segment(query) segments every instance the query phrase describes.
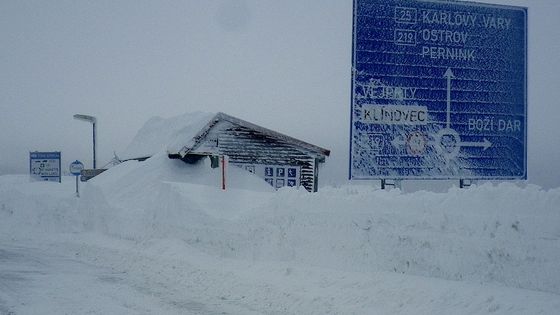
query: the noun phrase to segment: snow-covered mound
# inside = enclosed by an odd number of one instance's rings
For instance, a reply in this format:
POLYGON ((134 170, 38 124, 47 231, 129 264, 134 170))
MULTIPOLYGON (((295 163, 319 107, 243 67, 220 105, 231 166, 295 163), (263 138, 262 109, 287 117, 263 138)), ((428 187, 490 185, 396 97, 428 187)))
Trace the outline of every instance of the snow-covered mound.
MULTIPOLYGON (((226 191, 221 190, 221 168, 212 169, 207 158, 196 164, 187 164, 179 160, 171 160, 162 152, 143 162, 129 161, 110 169, 88 182, 88 186, 82 195, 81 205, 83 212, 91 215, 85 223, 89 229, 101 231, 124 238, 143 239, 153 237, 172 237, 196 241, 198 229, 213 230, 219 228, 219 222, 225 218, 231 218, 256 205, 255 198, 265 192, 272 192, 273 188, 260 178, 235 166, 228 167, 226 175, 226 191)), ((222 237, 222 233, 214 233, 217 240, 222 237)))
POLYGON ((138 132, 124 152, 120 153, 120 158, 124 160, 136 158, 150 157, 163 150, 167 150, 177 152, 185 145, 208 123, 215 113, 197 112, 193 112, 174 117, 168 118, 154 117, 148 120, 138 132))
POLYGON ((62 184, 51 182, 40 182, 30 181, 29 176, 19 175, 2 175, 0 179, 0 233, 22 236, 36 234, 37 232, 48 233, 75 232, 82 231, 82 224, 84 217, 77 210, 79 202, 74 196, 75 192, 73 177, 71 179, 65 178, 62 184))
POLYGON ((181 243, 213 257, 249 261, 289 262, 294 265, 318 267, 347 272, 386 272, 476 283, 491 283, 503 286, 549 292, 560 294, 560 189, 543 190, 535 186, 520 187, 513 184, 486 184, 465 189, 451 188, 447 193, 386 191, 365 185, 347 185, 339 187, 325 187, 316 194, 294 189, 273 190, 263 180, 235 167, 228 168, 228 190, 220 190, 220 169, 211 169, 207 162, 189 165, 177 160, 170 160, 163 152, 144 162, 129 161, 109 170, 81 186, 81 198, 74 198, 72 178, 62 183, 31 183, 20 177, 0 176, 0 228, 3 232, 23 236, 39 233, 72 232, 87 232, 100 233, 113 238, 142 242, 165 239, 181 243))

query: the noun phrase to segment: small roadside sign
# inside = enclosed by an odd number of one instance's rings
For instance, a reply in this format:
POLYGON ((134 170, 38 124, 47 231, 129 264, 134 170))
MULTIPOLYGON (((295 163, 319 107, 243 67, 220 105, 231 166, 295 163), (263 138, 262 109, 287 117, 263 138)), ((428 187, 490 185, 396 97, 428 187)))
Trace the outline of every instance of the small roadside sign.
POLYGON ((84 167, 83 163, 77 160, 76 160, 70 164, 69 169, 70 173, 75 176, 76 182, 76 197, 79 197, 79 189, 78 176, 80 176, 81 172, 84 168, 84 167))
POLYGON ((69 170, 71 174, 75 176, 79 176, 84 168, 84 167, 83 163, 77 160, 70 164, 69 170))

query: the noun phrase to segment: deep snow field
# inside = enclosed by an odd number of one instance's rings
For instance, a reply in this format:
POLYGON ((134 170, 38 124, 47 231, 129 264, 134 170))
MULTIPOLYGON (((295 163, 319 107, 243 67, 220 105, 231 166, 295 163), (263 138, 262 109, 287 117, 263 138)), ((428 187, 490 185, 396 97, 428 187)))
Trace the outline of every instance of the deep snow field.
POLYGON ((451 188, 445 193, 421 191, 381 190, 371 182, 321 188, 318 194, 285 188, 275 192, 263 181, 234 167, 228 169, 228 190, 219 189, 220 173, 206 163, 190 166, 161 154, 143 162, 125 162, 80 185, 80 199, 74 193, 74 177, 64 178, 63 183, 30 182, 28 176, 0 176, 0 314, 509 314, 560 314, 560 188, 547 190, 534 186, 509 183, 474 185, 468 189, 451 188))

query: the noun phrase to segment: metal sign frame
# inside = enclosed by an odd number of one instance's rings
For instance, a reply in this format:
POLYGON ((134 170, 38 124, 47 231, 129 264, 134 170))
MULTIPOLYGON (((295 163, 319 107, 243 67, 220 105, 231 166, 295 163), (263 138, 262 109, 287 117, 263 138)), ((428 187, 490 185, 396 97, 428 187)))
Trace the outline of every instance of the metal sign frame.
POLYGON ((426 0, 354 0, 349 179, 527 179, 527 8, 470 2, 426 0))

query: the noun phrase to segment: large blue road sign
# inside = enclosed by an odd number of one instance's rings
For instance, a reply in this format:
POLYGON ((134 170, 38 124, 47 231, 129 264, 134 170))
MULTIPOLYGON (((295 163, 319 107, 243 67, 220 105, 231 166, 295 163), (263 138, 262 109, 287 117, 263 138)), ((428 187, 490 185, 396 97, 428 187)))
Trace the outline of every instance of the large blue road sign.
POLYGON ((527 8, 452 1, 391 0, 354 0, 350 168, 350 179, 526 179, 527 109, 527 8))

